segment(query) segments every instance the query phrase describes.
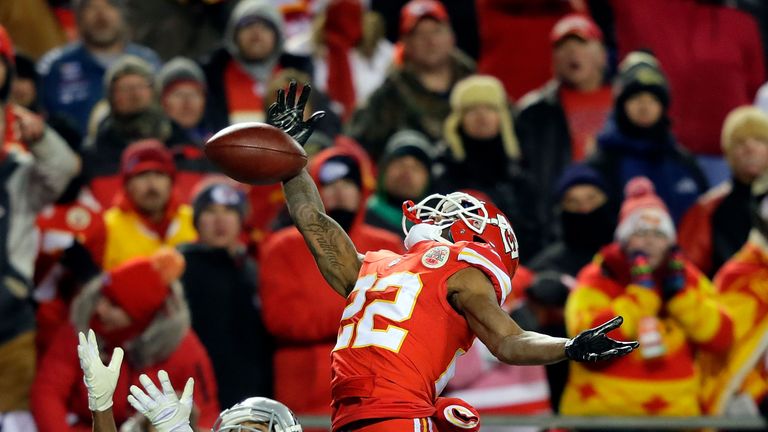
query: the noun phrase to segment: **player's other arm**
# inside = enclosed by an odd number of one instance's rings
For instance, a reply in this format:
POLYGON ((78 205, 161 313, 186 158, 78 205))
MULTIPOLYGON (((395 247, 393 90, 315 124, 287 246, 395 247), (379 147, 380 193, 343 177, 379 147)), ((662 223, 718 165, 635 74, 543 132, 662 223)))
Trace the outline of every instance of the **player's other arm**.
MULTIPOLYGON (((300 174, 282 183, 289 211, 296 226, 300 231, 314 258, 322 275, 334 290, 345 297, 353 290, 361 264, 361 260, 351 240, 344 230, 330 217, 326 214, 319 192, 314 182, 305 169, 300 174)), ((287 133, 303 146, 313 131, 315 123, 324 116, 324 112, 316 112, 308 119, 304 121, 304 108, 311 92, 311 86, 305 84, 300 97, 296 103, 296 83, 291 81, 287 96, 283 90, 278 90, 276 102, 270 106, 267 115, 267 122, 287 133)))
POLYGON ((605 336, 607 332, 620 326, 622 319, 618 317, 599 327, 585 331, 573 339, 558 338, 534 332, 523 330, 498 304, 493 284, 481 270, 472 267, 461 270, 448 279, 448 297, 451 304, 458 312, 463 314, 470 327, 478 337, 498 359, 506 363, 520 365, 549 364, 568 359, 580 361, 594 361, 605 360, 627 354, 637 347, 636 341, 627 343, 615 341, 605 336))

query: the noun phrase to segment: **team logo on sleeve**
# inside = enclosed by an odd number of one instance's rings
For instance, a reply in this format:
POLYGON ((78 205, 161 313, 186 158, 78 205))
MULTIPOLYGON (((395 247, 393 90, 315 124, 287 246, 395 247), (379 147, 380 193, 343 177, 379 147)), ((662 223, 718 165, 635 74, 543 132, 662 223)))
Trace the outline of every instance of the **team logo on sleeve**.
POLYGON ((423 256, 421 261, 424 266, 428 268, 437 268, 441 267, 446 264, 448 260, 450 252, 449 248, 446 246, 436 246, 425 252, 423 256))
POLYGON ((443 414, 446 420, 453 425, 463 429, 474 429, 479 423, 479 418, 469 409, 464 406, 455 404, 447 406, 443 411, 443 414))

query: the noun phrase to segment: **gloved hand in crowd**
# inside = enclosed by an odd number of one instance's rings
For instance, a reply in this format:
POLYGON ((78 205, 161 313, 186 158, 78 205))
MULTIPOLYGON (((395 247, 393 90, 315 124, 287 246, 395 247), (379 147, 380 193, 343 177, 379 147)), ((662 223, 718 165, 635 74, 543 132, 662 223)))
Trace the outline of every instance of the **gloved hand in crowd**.
POLYGON ((630 254, 630 272, 632 284, 638 285, 648 289, 654 289, 653 270, 649 263, 648 256, 644 253, 640 251, 635 251, 630 254))
POLYGON ((296 95, 297 83, 294 81, 290 81, 287 98, 283 89, 277 90, 277 101, 272 104, 268 109, 267 114, 267 123, 284 131, 303 147, 311 135, 318 121, 325 116, 325 111, 320 111, 316 112, 306 121, 304 121, 304 109, 311 93, 311 87, 308 83, 304 85, 300 96, 298 102, 296 102, 296 95))
POLYGON ((158 432, 193 432, 190 423, 190 416, 193 406, 193 400, 194 378, 188 379, 180 399, 171 384, 166 370, 159 370, 158 376, 162 389, 162 393, 146 374, 142 374, 139 379, 146 393, 136 386, 131 386, 128 401, 135 409, 149 419, 158 432))
POLYGON ((667 263, 667 274, 664 279, 662 287, 662 293, 665 300, 669 300, 670 299, 682 291, 685 287, 685 271, 682 251, 678 247, 674 247, 669 253, 667 263))
POLYGON ((89 330, 87 338, 81 331, 79 335, 79 344, 77 350, 81 367, 84 373, 84 379, 88 394, 89 410, 96 412, 106 411, 114 404, 112 399, 116 386, 124 353, 120 347, 115 348, 108 366, 104 365, 101 360, 99 350, 93 330, 89 330))
POLYGON ((95 262, 89 250, 80 242, 76 240, 68 248, 63 251, 60 260, 61 265, 68 269, 74 275, 76 280, 81 283, 85 283, 101 272, 100 268, 95 262))
POLYGON ((622 316, 618 316, 597 327, 583 331, 580 334, 566 342, 565 349, 566 357, 572 360, 583 362, 593 362, 607 360, 628 354, 639 346, 638 342, 620 342, 607 337, 607 333, 621 326, 623 320, 622 316))

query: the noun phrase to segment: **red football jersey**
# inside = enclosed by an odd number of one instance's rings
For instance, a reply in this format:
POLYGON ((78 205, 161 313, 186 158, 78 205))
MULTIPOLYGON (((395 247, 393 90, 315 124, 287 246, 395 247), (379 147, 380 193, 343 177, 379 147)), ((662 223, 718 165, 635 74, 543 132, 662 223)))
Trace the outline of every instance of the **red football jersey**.
POLYGON ((447 279, 458 271, 471 266, 481 269, 493 282, 500 305, 511 291, 511 282, 497 253, 485 244, 461 242, 452 245, 431 241, 423 241, 416 244, 404 256, 388 251, 369 252, 365 256, 355 288, 347 298, 347 305, 342 315, 336 345, 332 353, 332 413, 334 431, 353 421, 376 418, 418 418, 431 416, 435 410, 433 403, 454 373, 455 360, 471 346, 475 336, 464 318, 453 309, 447 299, 447 279))

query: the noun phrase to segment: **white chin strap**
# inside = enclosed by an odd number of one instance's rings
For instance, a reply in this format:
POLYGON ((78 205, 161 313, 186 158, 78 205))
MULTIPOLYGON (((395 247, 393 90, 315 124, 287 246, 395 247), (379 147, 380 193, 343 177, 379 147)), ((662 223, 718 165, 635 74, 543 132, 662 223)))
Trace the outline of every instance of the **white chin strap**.
POLYGON ((444 229, 449 227, 440 227, 427 223, 414 224, 407 234, 404 243, 406 250, 408 250, 419 242, 427 240, 440 242, 448 244, 452 243, 441 236, 444 229))

